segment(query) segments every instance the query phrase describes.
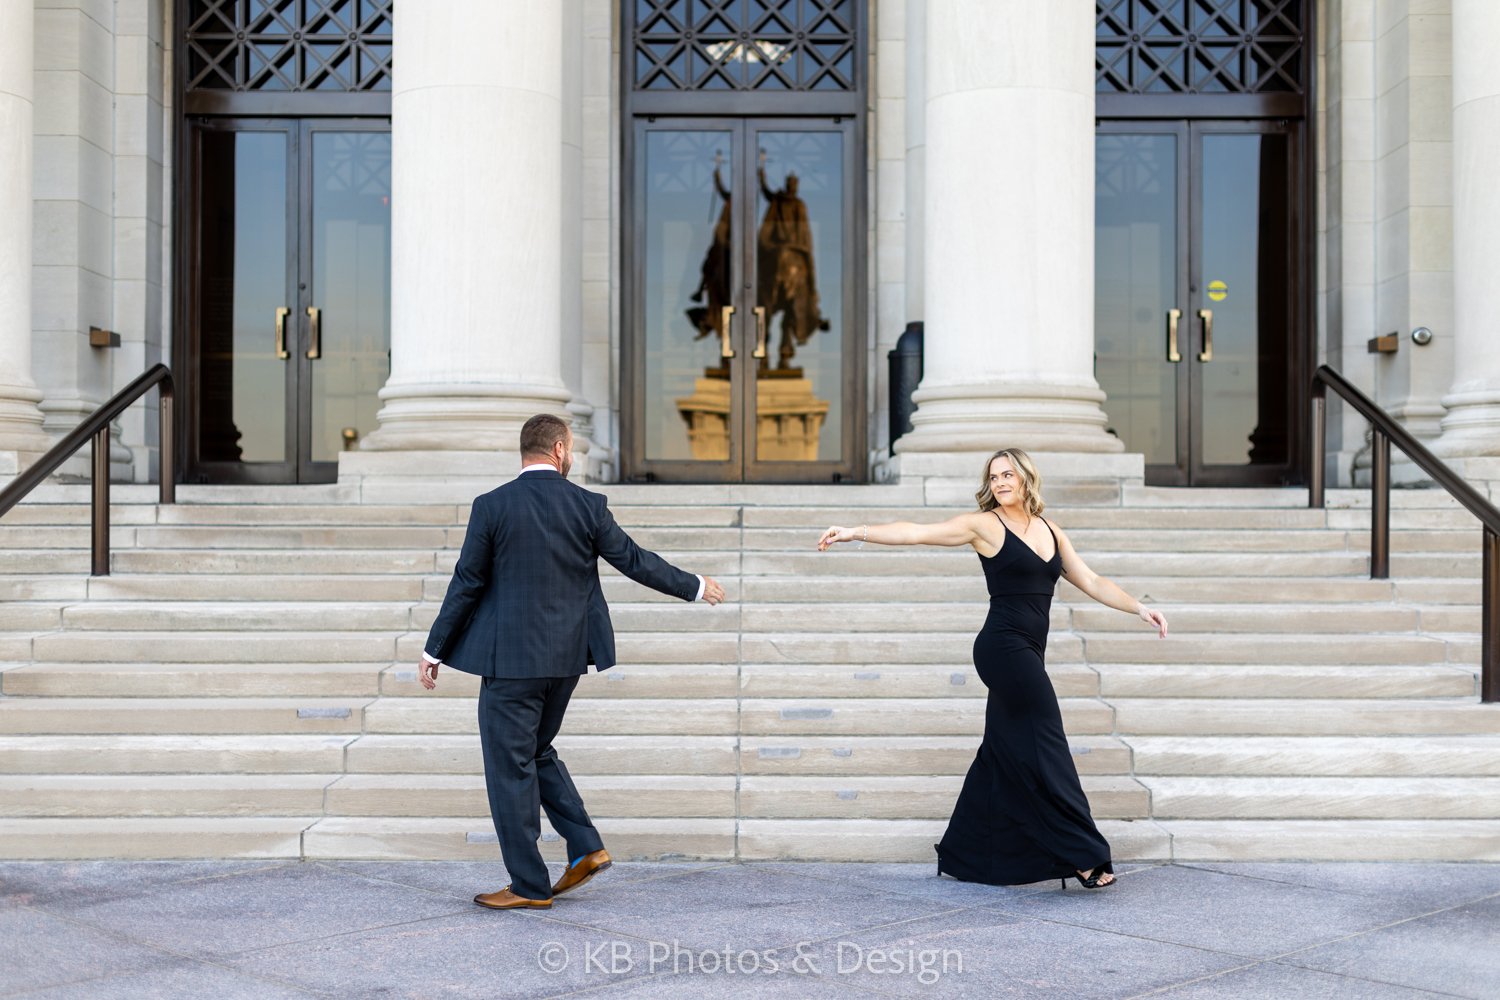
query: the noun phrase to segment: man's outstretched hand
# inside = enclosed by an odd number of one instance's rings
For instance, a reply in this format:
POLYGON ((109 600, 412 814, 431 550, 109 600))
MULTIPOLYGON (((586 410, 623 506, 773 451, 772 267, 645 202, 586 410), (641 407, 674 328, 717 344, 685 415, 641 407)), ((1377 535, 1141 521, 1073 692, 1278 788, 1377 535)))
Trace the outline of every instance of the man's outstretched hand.
POLYGON ((704 576, 705 585, 702 600, 712 605, 722 604, 725 598, 725 592, 722 586, 713 578, 704 576))

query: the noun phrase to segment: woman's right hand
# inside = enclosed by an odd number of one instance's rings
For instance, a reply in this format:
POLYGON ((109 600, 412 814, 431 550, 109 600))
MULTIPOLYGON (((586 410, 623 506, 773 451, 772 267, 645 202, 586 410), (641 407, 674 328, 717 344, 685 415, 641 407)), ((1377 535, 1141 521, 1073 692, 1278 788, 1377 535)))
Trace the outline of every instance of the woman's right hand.
POLYGON ((818 543, 818 551, 824 551, 835 543, 854 541, 855 529, 836 526, 830 526, 821 537, 818 543))

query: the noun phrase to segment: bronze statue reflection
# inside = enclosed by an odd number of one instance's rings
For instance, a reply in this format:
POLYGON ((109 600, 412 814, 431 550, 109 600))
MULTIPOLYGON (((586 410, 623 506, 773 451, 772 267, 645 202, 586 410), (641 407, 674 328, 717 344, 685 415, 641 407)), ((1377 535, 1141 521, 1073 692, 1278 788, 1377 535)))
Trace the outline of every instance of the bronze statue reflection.
POLYGON ((773 190, 767 183, 765 170, 766 152, 761 149, 757 171, 761 191, 768 204, 757 236, 757 304, 765 309, 768 325, 778 314, 782 317, 777 369, 789 370, 797 347, 806 343, 816 331, 830 329, 830 321, 821 315, 816 284, 811 230, 807 205, 798 195, 799 178, 789 171, 780 190, 773 190))
POLYGON ((730 190, 724 185, 721 177, 722 153, 716 150, 713 183, 717 197, 722 203, 718 219, 714 226, 711 243, 700 268, 700 283, 690 297, 692 302, 703 302, 707 298, 706 305, 692 307, 686 310, 687 317, 697 331, 694 339, 723 335, 724 307, 731 304, 731 269, 732 199, 730 190))

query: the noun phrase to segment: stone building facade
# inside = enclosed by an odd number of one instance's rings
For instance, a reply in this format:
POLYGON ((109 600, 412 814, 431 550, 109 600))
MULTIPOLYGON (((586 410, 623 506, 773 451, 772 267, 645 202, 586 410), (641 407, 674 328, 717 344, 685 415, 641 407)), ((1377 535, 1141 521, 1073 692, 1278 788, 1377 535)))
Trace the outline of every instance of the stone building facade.
MULTIPOLYGON (((1480 0, 665 0, 0 0, 0 476, 11 474, 152 363, 171 364, 182 401, 181 477, 193 482, 301 482, 454 466, 509 470, 518 423, 539 409, 571 413, 588 476, 598 481, 818 483, 874 481, 960 469, 1000 443, 1075 456, 1070 465, 1171 485, 1279 485, 1306 481, 1308 380, 1316 363, 1333 364, 1474 479, 1500 480, 1500 347, 1486 296, 1500 251, 1500 196, 1488 181, 1500 152, 1500 6, 1480 0), (925 350, 912 427, 892 448, 887 353, 919 322, 925 350)), ((115 427, 115 476, 142 482, 159 476, 154 410, 137 406, 115 427)), ((1338 481, 1355 474, 1365 445, 1362 420, 1336 414, 1330 431, 1338 481)))

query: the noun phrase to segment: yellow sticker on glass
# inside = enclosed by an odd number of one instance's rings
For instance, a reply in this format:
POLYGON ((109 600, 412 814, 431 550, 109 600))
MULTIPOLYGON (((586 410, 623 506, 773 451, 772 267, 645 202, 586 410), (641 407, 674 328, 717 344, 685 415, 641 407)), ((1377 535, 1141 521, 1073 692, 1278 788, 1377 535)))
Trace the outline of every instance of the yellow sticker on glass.
POLYGON ((1215 302, 1221 302, 1225 300, 1227 296, 1227 284, 1221 280, 1214 280, 1209 283, 1207 287, 1208 291, 1208 297, 1215 302))

